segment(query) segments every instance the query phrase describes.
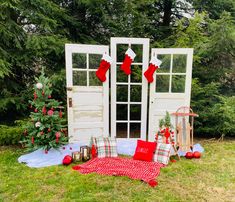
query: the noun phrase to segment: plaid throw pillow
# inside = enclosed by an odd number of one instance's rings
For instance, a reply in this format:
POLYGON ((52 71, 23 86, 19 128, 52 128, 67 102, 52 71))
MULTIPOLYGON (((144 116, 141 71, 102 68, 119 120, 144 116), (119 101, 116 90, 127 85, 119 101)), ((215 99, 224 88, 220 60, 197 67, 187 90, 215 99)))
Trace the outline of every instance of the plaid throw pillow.
POLYGON ((117 147, 116 140, 115 138, 105 137, 92 137, 92 145, 93 143, 95 147, 97 152, 97 156, 98 158, 111 157, 116 157, 118 156, 117 151, 117 147))
POLYGON ((153 159, 154 162, 157 162, 162 163, 166 165, 168 164, 170 155, 171 145, 172 144, 158 143, 153 159))

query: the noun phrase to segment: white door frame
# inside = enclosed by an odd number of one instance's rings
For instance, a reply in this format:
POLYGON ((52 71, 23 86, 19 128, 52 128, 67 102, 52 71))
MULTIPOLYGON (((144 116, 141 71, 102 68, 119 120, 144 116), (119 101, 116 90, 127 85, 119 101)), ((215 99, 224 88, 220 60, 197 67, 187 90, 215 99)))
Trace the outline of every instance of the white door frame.
MULTIPOLYGON (((89 131, 89 126, 91 130, 92 129, 99 127, 103 129, 103 134, 97 134, 97 136, 109 136, 109 71, 106 75, 106 80, 102 86, 89 86, 89 78, 87 73, 87 80, 88 86, 73 86, 73 72, 72 53, 86 53, 86 65, 87 65, 86 69, 79 69, 79 71, 87 71, 91 72, 91 71, 95 72, 97 69, 89 69, 89 54, 99 54, 101 55, 105 53, 109 54, 109 46, 99 45, 74 44, 73 44, 65 44, 65 48, 66 70, 66 75, 67 97, 68 123, 68 127, 69 141, 73 142, 78 140, 74 140, 74 128, 81 129, 85 129, 89 131), (92 122, 93 126, 89 122, 77 123, 74 122, 73 111, 73 106, 71 106, 71 102, 75 102, 80 100, 73 100, 75 92, 81 92, 102 93, 102 106, 99 107, 102 108, 103 122, 92 122)), ((92 110, 88 106, 80 105, 83 110, 92 110)), ((91 100, 87 100, 87 103, 91 102, 91 100)), ((85 137, 79 137, 82 139, 85 137)))
MULTIPOLYGON (((149 54, 149 41, 151 41, 147 38, 130 38, 112 37, 111 40, 111 56, 113 60, 113 62, 111 66, 111 135, 112 137, 116 137, 116 125, 117 121, 116 116, 116 106, 117 102, 116 95, 116 85, 120 83, 116 83, 116 71, 117 65, 121 65, 121 62, 117 62, 117 45, 120 44, 134 45, 135 44, 139 45, 143 45, 142 59, 142 63, 133 62, 132 65, 142 65, 142 83, 139 83, 142 85, 141 106, 141 121, 139 121, 141 124, 140 134, 140 138, 145 140, 146 138, 146 132, 147 110, 147 91, 148 85, 147 81, 144 76, 144 71, 148 68, 149 54)), ((128 105, 128 117, 127 122, 126 120, 128 126, 127 129, 127 138, 129 138, 130 132, 130 124, 132 121, 130 121, 130 103, 134 104, 128 100, 129 101, 124 103, 128 105)), ((130 74, 128 77, 128 96, 130 99, 130 74)), ((130 138, 133 139, 140 139, 138 138, 130 138)), ((123 57, 124 59, 124 54, 123 57)), ((118 103, 121 104, 123 103, 118 103)))
MULTIPOLYGON (((152 57, 155 56, 163 54, 169 54, 171 55, 171 59, 170 72, 168 73, 158 73, 158 71, 155 71, 154 76, 154 80, 150 85, 149 109, 149 126, 148 139, 153 142, 155 134, 154 135, 152 131, 157 132, 158 128, 158 124, 156 127, 157 122, 153 119, 154 114, 156 113, 156 109, 154 109, 154 104, 153 104, 155 100, 157 101, 161 99, 180 99, 184 100, 184 101, 183 105, 186 106, 190 107, 191 92, 192 74, 193 53, 193 49, 191 48, 152 48, 151 53, 152 57), (172 73, 173 55, 174 54, 180 54, 187 55, 186 69, 186 73, 172 73), (171 91, 171 87, 172 75, 184 75, 186 76, 185 85, 185 92, 183 93, 172 93, 171 91), (156 79, 156 75, 170 75, 169 88, 169 92, 159 93, 155 92, 157 80, 156 79)), ((164 116, 167 110, 170 113, 176 111, 179 106, 177 106, 177 102, 174 109, 169 109, 167 101, 164 105, 165 108, 161 111, 157 111, 159 116, 164 116)), ((174 126, 174 121, 173 123, 172 123, 174 126)))

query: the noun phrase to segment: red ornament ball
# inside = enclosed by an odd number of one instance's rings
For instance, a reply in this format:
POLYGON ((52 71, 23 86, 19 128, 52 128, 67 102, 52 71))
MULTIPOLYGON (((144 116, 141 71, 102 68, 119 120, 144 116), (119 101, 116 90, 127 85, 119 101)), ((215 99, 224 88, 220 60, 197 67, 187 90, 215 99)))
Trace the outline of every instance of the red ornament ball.
POLYGON ((200 158, 201 157, 201 153, 197 151, 196 150, 193 154, 193 157, 196 158, 200 158))
POLYGON ((187 152, 185 156, 187 159, 192 159, 193 157, 193 153, 191 152, 187 152))
POLYGON ((62 160, 63 165, 68 165, 72 163, 72 157, 70 155, 66 155, 63 160, 63 162, 62 160))
POLYGON ((54 112, 52 111, 54 110, 50 110, 46 113, 50 116, 52 116, 54 112))

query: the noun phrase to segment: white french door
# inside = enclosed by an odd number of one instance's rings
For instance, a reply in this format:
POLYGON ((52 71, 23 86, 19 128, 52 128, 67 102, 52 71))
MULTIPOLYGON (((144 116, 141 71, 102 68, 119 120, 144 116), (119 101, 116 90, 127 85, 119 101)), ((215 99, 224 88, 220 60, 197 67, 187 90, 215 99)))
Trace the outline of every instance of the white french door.
POLYGON ((102 57, 102 54, 109 53, 109 47, 100 45, 89 45, 69 44, 65 44, 66 68, 67 92, 68 125, 69 141, 72 142, 84 141, 89 142, 91 136, 109 136, 109 116, 108 118, 109 110, 109 76, 108 71, 106 75, 107 80, 103 83, 98 80, 95 73, 98 67, 102 57))
POLYGON ((143 75, 144 71, 148 68, 149 52, 149 39, 145 38, 111 38, 111 56, 113 60, 111 67, 111 136, 116 138, 139 139, 146 139, 146 135, 147 95, 147 91, 148 85, 146 80, 143 75), (129 46, 136 53, 136 57, 132 63, 131 68, 132 73, 128 76, 119 68, 125 56, 125 53, 129 46))
MULTIPOLYGON (((153 141, 158 130, 159 126, 159 120, 164 117, 167 111, 170 113, 175 112, 179 107, 184 106, 190 106, 192 71, 193 49, 187 48, 163 48, 155 49, 153 48, 151 52, 152 56, 157 56, 162 62, 160 67, 154 74, 154 81, 150 85, 149 113, 149 127, 148 140, 153 141)), ((174 126, 174 118, 175 117, 171 116, 171 121, 174 126)))

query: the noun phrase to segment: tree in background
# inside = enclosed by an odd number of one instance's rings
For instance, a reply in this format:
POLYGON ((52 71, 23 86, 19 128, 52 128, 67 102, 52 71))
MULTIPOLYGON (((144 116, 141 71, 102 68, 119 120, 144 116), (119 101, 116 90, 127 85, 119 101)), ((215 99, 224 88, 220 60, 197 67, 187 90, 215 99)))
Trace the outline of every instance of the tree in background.
POLYGON ((51 98, 52 90, 50 89, 51 85, 49 79, 44 76, 44 72, 43 71, 38 79, 36 79, 37 83, 34 87, 34 100, 30 102, 30 107, 33 111, 31 112, 30 119, 31 122, 29 122, 24 132, 24 140, 20 142, 29 149, 35 150, 42 147, 45 150, 46 154, 48 150, 52 148, 57 148, 64 144, 67 144, 67 140, 66 131, 63 124, 65 121, 62 117, 63 115, 61 102, 51 98))
POLYGON ((74 0, 36 0, 32 1, 26 0, 5 0, 0 6, 0 37, 1 41, 0 46, 0 123, 7 123, 27 116, 27 101, 32 93, 30 87, 34 77, 40 74, 40 65, 51 67, 45 70, 55 87, 52 95, 65 103, 65 97, 66 91, 65 86, 64 43, 69 42, 73 43, 102 44, 109 44, 110 37, 148 37, 151 41, 151 46, 155 48, 160 47, 194 47, 192 102, 191 104, 195 112, 201 113, 195 124, 195 133, 206 135, 213 135, 221 132, 213 127, 218 123, 212 108, 217 102, 222 105, 226 103, 217 97, 218 94, 227 99, 235 94, 235 89, 234 32, 234 0, 188 0, 184 1, 176 0, 74 0))
MULTIPOLYGON (((218 106, 222 107, 228 102, 223 102, 224 99, 227 100, 227 96, 231 96, 235 94, 233 74, 235 74, 234 61, 234 50, 235 38, 233 37, 235 32, 234 26, 232 26, 234 23, 232 16, 226 12, 222 12, 220 18, 215 20, 210 19, 206 13, 200 13, 196 12, 193 18, 189 19, 183 18, 177 22, 177 26, 174 30, 172 35, 161 42, 166 46, 170 44, 173 47, 190 47, 194 49, 193 76, 191 106, 200 116, 195 121, 195 131, 197 135, 208 136, 216 136, 221 135, 221 131, 224 131, 224 134, 228 134, 232 135, 231 131, 222 129, 224 125, 228 125, 230 120, 230 125, 234 125, 231 118, 235 115, 233 110, 226 114, 226 118, 224 119, 218 119, 219 113, 223 110, 218 110, 218 106), (214 126, 219 126, 219 128, 214 126)), ((222 118, 225 114, 220 114, 222 118)))
POLYGON ((31 93, 31 88, 27 88, 32 85, 33 78, 40 73, 40 65, 50 66, 50 69, 46 69, 48 75, 59 73, 64 67, 64 45, 68 40, 66 36, 66 29, 62 28, 63 24, 71 22, 71 18, 59 4, 52 1, 44 0, 37 0, 33 1, 23 0, 19 1, 6 0, 0 4, 0 37, 1 41, 0 46, 0 120, 11 121, 23 116, 27 116, 27 101, 31 93))

